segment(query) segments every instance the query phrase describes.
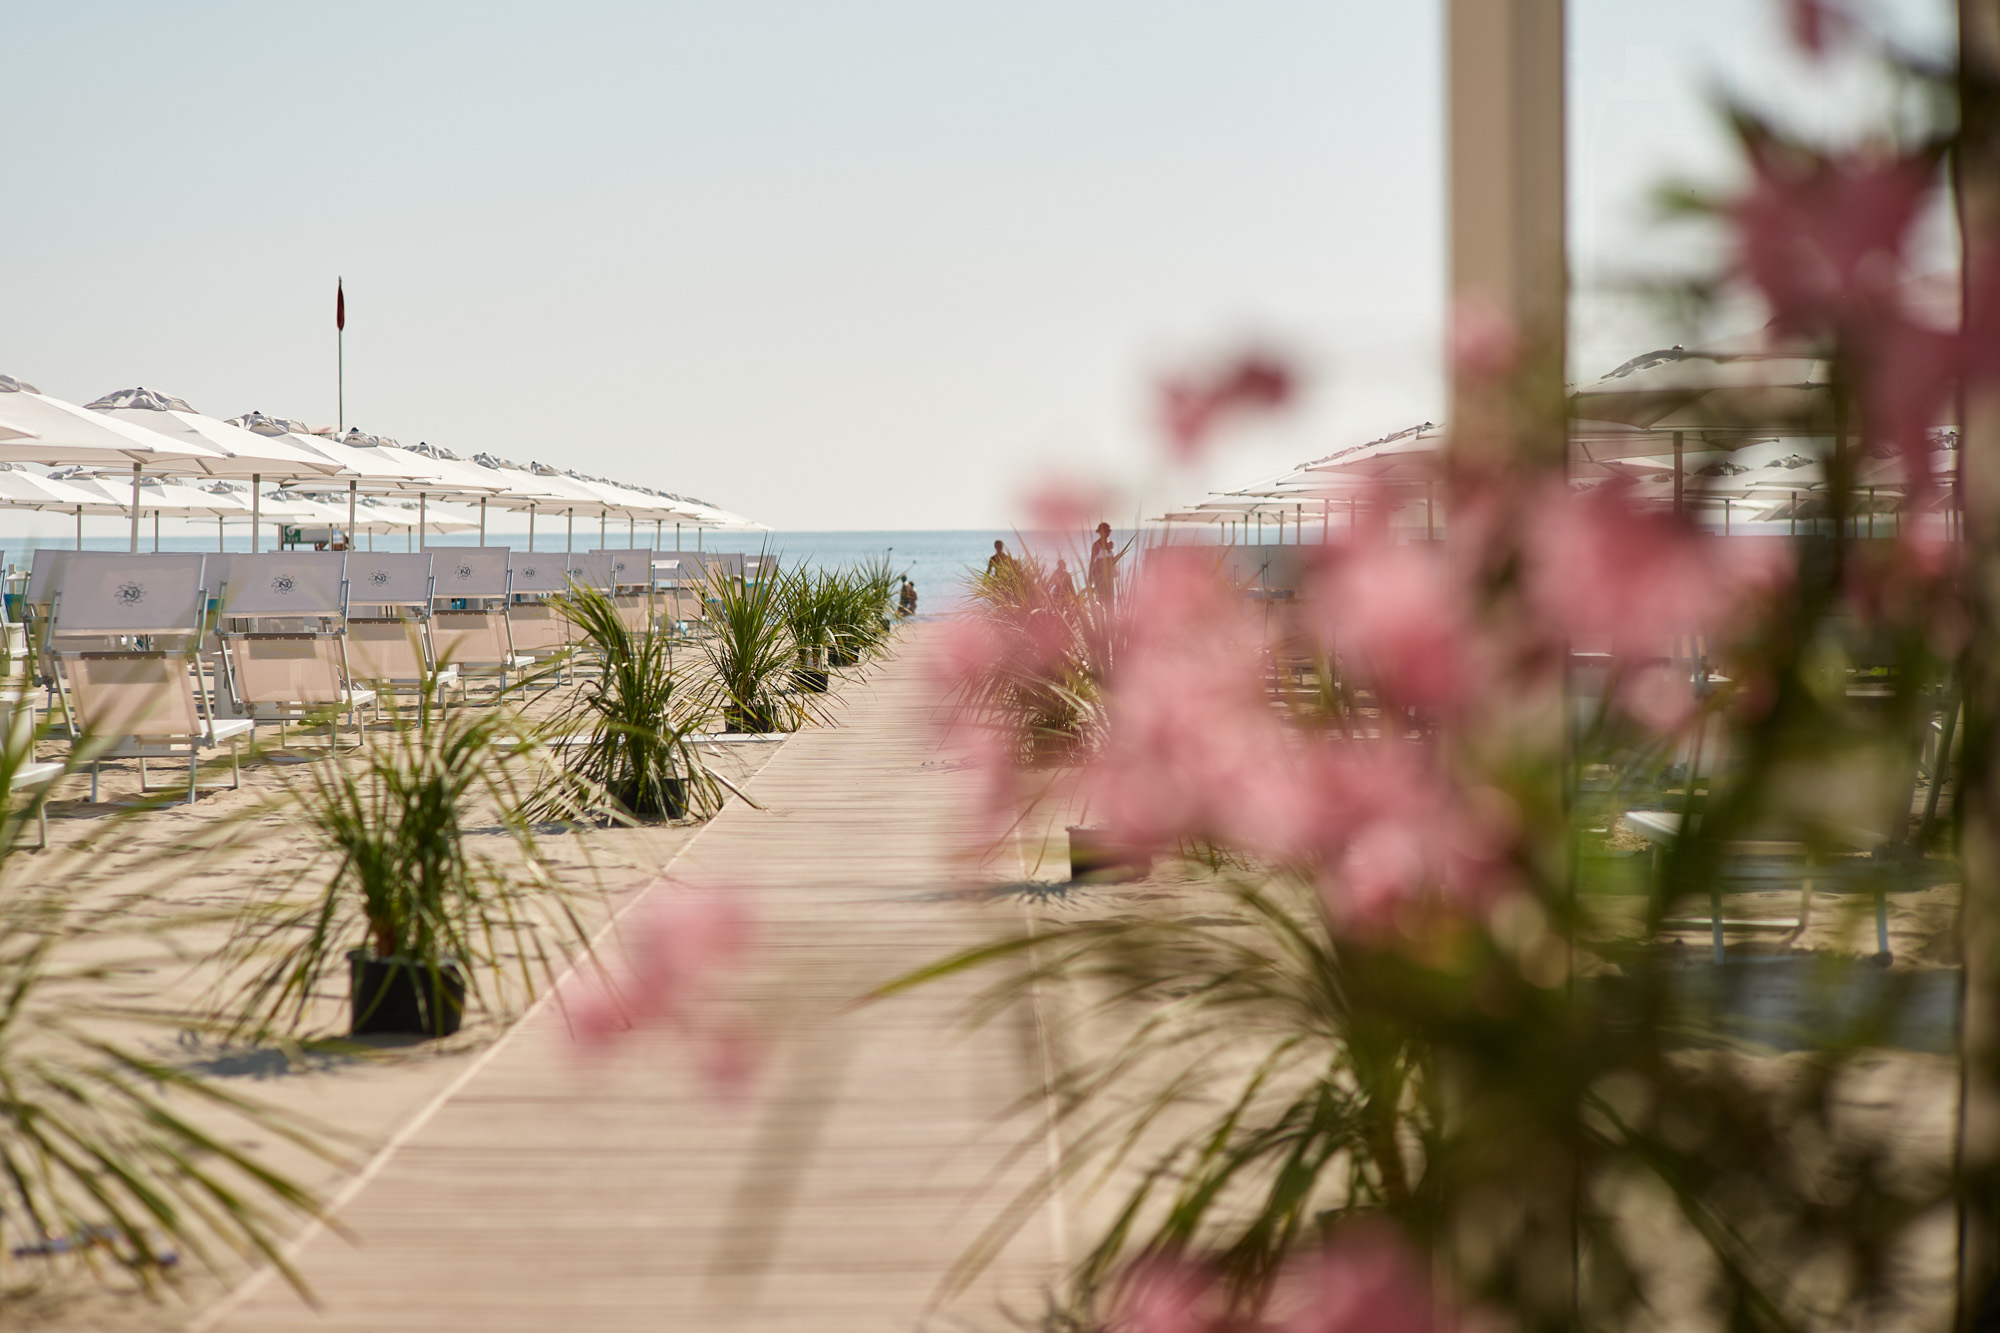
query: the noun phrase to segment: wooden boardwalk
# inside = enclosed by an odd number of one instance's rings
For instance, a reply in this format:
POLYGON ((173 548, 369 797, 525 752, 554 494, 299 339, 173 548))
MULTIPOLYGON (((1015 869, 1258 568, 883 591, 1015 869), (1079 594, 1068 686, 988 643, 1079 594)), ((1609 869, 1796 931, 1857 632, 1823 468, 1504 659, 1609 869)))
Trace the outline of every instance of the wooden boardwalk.
POLYGON ((667 1037, 643 1039, 600 1064, 577 1059, 558 1012, 546 1007, 523 1022, 373 1166, 338 1214, 351 1239, 321 1231, 305 1241, 298 1262, 322 1304, 314 1311, 278 1281, 256 1283, 204 1323, 231 1333, 277 1330, 875 1330, 1003 1328, 1041 1308, 1061 1219, 1036 1215, 987 1274, 963 1294, 939 1303, 940 1284, 981 1228, 1045 1159, 1038 1149, 1018 1154, 1023 1124, 997 1115, 1043 1077, 1033 1015, 1023 1013, 968 1035, 955 1024, 963 986, 840 1012, 866 985, 1018 922, 1019 906, 968 903, 949 892, 976 884, 963 805, 971 775, 954 772, 936 750, 917 642, 898 655, 848 691, 838 726, 794 736, 751 785, 762 811, 735 802, 693 841, 671 870, 676 882, 738 886, 754 895, 761 924, 754 998, 773 1036, 769 1066, 741 1105, 718 1101, 691 1072, 687 1052, 667 1037))

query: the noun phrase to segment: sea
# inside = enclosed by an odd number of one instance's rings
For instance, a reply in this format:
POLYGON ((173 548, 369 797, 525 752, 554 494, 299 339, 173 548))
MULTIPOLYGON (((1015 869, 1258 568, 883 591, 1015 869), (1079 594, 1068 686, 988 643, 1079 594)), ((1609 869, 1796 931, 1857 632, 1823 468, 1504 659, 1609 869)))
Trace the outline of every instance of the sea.
MULTIPOLYGON (((886 558, 893 570, 907 575, 918 588, 920 614, 950 611, 963 600, 968 578, 983 567, 997 539, 1018 552, 1023 540, 1012 530, 915 530, 907 531, 775 531, 767 533, 703 533, 699 539, 701 550, 774 554, 787 563, 822 569, 845 567, 886 558)), ((629 535, 614 522, 601 538, 598 524, 578 522, 574 549, 584 550, 642 544, 652 536, 648 530, 629 535)), ((248 551, 247 534, 233 530, 222 547, 214 536, 164 535, 156 548, 165 551, 248 551)), ((29 540, 0 531, 0 564, 29 565, 36 546, 75 550, 75 541, 51 537, 29 540)), ((535 532, 534 550, 564 551, 567 538, 559 525, 553 533, 544 525, 535 532)), ((127 550, 130 537, 85 533, 84 549, 127 550)), ((488 544, 526 549, 527 533, 523 531, 489 531, 488 544)), ((470 546, 478 543, 476 532, 429 537, 428 547, 470 546)), ((1036 539, 1034 549, 1066 553, 1072 568, 1081 568, 1080 553, 1036 539)), ((403 550, 409 545, 403 536, 375 536, 376 549, 403 550)), ((141 550, 155 550, 151 527, 142 525, 141 550)), ((1080 533, 1070 544, 1087 551, 1088 537, 1080 533)), ((697 538, 690 532, 682 538, 687 549, 695 549, 697 538)), ((271 549, 274 534, 267 534, 263 549, 271 549)), ((360 542, 365 549, 372 539, 364 534, 360 542)))

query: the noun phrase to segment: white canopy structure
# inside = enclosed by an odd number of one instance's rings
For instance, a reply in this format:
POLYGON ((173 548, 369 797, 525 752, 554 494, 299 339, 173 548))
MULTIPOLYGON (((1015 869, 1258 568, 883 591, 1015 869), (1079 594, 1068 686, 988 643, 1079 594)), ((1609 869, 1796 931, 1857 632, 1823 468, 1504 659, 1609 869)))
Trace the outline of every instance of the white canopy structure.
MULTIPOLYGON (((170 470, 219 478, 247 478, 252 482, 251 500, 253 517, 259 505, 262 480, 307 476, 327 476, 340 471, 339 465, 314 452, 272 438, 260 436, 228 422, 199 413, 184 400, 141 387, 116 391, 86 405, 94 412, 163 434, 176 442, 202 445, 206 451, 170 465, 170 470)), ((253 518, 252 551, 257 549, 256 525, 253 518)), ((136 550, 137 508, 134 512, 134 546, 136 550)), ((135 480, 142 464, 134 462, 135 480)))

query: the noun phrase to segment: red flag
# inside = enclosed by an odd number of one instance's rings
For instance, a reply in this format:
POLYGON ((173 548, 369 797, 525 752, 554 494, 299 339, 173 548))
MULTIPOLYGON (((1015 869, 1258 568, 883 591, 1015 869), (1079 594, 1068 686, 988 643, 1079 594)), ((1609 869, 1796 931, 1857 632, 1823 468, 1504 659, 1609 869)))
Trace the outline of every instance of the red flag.
POLYGON ((341 279, 337 279, 336 308, 336 325, 337 331, 344 331, 345 319, 344 291, 341 279))

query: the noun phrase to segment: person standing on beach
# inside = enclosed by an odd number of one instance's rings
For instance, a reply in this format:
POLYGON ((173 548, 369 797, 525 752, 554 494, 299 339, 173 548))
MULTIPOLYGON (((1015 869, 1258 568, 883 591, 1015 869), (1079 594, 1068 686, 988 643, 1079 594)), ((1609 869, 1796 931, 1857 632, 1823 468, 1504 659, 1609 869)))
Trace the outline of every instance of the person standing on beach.
POLYGON ((1087 579, 1090 592, 1095 599, 1108 606, 1114 601, 1116 566, 1120 558, 1112 538, 1112 529, 1108 522, 1100 522, 1096 529, 1097 537, 1091 549, 1087 579))
POLYGON ((1007 551, 1003 540, 994 540, 994 554, 988 560, 987 573, 990 578, 1015 567, 1015 561, 1007 551))
POLYGON ((904 619, 915 614, 918 602, 917 590, 908 577, 903 576, 899 597, 899 613, 904 619))

